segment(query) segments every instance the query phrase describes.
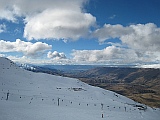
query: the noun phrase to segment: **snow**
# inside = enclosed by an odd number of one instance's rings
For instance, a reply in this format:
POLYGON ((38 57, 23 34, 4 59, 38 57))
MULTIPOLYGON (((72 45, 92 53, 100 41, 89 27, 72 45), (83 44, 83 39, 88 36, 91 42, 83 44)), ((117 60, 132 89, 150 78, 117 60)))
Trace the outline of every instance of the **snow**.
POLYGON ((139 105, 145 107, 146 106, 141 104, 137 103, 130 99, 118 94, 111 91, 105 90, 98 87, 94 87, 82 82, 77 79, 51 75, 42 73, 34 73, 23 69, 18 67, 15 63, 6 58, 0 58, 0 120, 61 120, 101 120, 99 119, 110 120, 159 120, 160 114, 160 109, 153 109, 147 106, 147 108, 146 110, 140 110, 134 105, 139 105), (7 95, 8 92, 10 97, 6 101, 7 95), (103 113, 103 118, 101 117, 103 113))

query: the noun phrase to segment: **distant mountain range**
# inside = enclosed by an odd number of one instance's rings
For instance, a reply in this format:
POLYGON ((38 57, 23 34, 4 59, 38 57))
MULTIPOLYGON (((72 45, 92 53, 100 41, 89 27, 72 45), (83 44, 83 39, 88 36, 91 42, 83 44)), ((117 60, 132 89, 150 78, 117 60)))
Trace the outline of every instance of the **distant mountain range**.
POLYGON ((44 66, 40 66, 29 64, 18 64, 19 67, 29 71, 35 72, 39 72, 46 73, 54 75, 60 75, 64 72, 62 71, 61 71, 52 67, 44 66))
POLYGON ((108 67, 115 67, 122 68, 126 67, 133 68, 137 66, 133 65, 117 65, 119 66, 115 65, 39 65, 25 64, 17 63, 19 67, 23 68, 27 70, 31 70, 31 71, 35 69, 43 68, 44 69, 59 70, 67 73, 72 72, 70 73, 77 72, 81 72, 92 69, 100 67, 105 67, 103 66, 108 67))

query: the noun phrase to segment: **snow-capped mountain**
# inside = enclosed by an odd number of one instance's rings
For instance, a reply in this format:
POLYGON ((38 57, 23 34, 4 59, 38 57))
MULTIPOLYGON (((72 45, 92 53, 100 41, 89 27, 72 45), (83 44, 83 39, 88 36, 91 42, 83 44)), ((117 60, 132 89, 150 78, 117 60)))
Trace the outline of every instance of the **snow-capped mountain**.
POLYGON ((37 68, 33 65, 29 64, 22 63, 24 64, 17 63, 17 65, 21 68, 28 70, 35 70, 37 68))
POLYGON ((97 120, 101 119, 108 120, 159 120, 160 109, 153 109, 144 105, 134 102, 134 101, 116 93, 96 87, 91 86, 76 79, 59 76, 57 76, 41 73, 34 73, 20 68, 13 62, 6 58, 0 58, 0 116, 0 120, 97 120))

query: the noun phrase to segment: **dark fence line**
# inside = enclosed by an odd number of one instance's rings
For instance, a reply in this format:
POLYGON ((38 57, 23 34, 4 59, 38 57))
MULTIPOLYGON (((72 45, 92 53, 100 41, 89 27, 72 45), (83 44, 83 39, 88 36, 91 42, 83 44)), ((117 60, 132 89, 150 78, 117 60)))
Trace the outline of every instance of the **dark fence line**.
POLYGON ((1 100, 12 101, 21 101, 19 102, 25 101, 27 105, 28 104, 34 104, 38 102, 47 104, 51 105, 64 106, 74 107, 77 106, 75 107, 88 108, 86 107, 90 108, 90 107, 98 109, 105 111, 121 111, 130 112, 138 110, 139 111, 138 107, 142 108, 141 106, 133 105, 135 106, 124 103, 124 106, 118 106, 110 105, 106 103, 94 102, 81 101, 68 99, 66 98, 62 98, 58 96, 58 95, 54 97, 52 96, 53 97, 48 97, 40 95, 26 95, 13 93, 9 93, 9 91, 7 92, 0 92, 0 96, 1 100))

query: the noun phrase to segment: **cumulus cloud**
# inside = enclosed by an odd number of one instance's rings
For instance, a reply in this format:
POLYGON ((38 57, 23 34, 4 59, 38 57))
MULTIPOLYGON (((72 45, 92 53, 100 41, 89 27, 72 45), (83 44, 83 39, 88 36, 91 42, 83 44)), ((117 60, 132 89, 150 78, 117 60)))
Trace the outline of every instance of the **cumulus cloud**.
POLYGON ((31 1, 25 0, 9 0, 5 1, 1 0, 3 2, 0 6, 0 13, 1 11, 0 19, 6 19, 11 21, 14 22, 18 19, 16 18, 22 16, 26 19, 24 19, 25 23, 24 32, 24 37, 28 39, 28 40, 37 39, 69 39, 76 40, 82 37, 88 36, 90 27, 95 25, 96 19, 95 17, 88 13, 84 12, 83 8, 84 2, 85 4, 87 0, 47 0, 35 0, 31 1))
POLYGON ((114 38, 118 38, 123 35, 128 35, 126 34, 131 33, 134 31, 128 27, 125 27, 119 24, 115 25, 107 24, 105 24, 102 28, 98 29, 97 30, 93 32, 93 37, 97 37, 99 41, 99 42, 103 42, 107 40, 108 39, 114 38))
POLYGON ((153 23, 148 23, 146 24, 140 24, 132 25, 124 27, 124 26, 118 24, 116 25, 105 24, 103 28, 97 29, 98 30, 94 31, 93 36, 98 38, 99 40, 99 42, 104 42, 108 40, 109 39, 115 38, 119 38, 121 41, 122 42, 121 47, 125 46, 125 47, 133 50, 137 55, 140 60, 142 59, 146 59, 144 61, 145 63, 147 58, 148 60, 146 61, 152 61, 154 57, 154 60, 158 60, 160 56, 160 28, 159 28, 153 23))
POLYGON ((103 28, 97 29, 93 34, 93 36, 98 38, 99 40, 99 42, 103 42, 109 39, 114 38, 119 38, 122 42, 124 44, 128 45, 128 47, 129 47, 136 50, 149 51, 160 51, 160 28, 159 28, 153 23, 149 23, 145 24, 140 24, 132 25, 124 27, 124 26, 118 24, 116 25, 105 24, 103 28))
POLYGON ((6 25, 4 24, 0 24, 0 33, 7 31, 6 30, 6 25))
POLYGON ((149 56, 143 55, 145 56, 138 57, 134 50, 125 48, 121 48, 114 46, 109 46, 105 48, 100 50, 73 50, 72 53, 73 58, 71 59, 65 58, 67 57, 63 54, 65 53, 60 53, 56 51, 53 52, 49 51, 47 56, 48 58, 49 59, 43 58, 39 58, 35 59, 31 57, 27 56, 18 57, 16 56, 5 56, 8 58, 16 62, 24 63, 39 64, 108 64, 112 65, 131 64, 136 64, 140 65, 141 64, 147 63, 153 62, 155 61, 155 57, 153 56, 149 56))
MULTIPOLYGON (((43 39, 60 39, 66 42, 70 40, 76 40, 80 38, 91 36, 98 39, 100 43, 104 43, 109 39, 118 38, 122 43, 107 43, 112 45, 101 50, 73 50, 72 55, 74 59, 67 59, 64 53, 60 53, 56 51, 52 52, 48 52, 47 57, 50 58, 46 62, 50 63, 58 62, 71 63, 75 62, 106 63, 130 63, 132 62, 137 63, 143 61, 144 62, 160 61, 160 28, 155 25, 154 23, 140 24, 125 26, 118 24, 114 25, 106 24, 102 27, 92 32, 90 28, 96 24, 96 18, 92 15, 90 13, 86 13, 83 8, 84 4, 87 0, 38 0, 0 0, 0 19, 5 19, 12 22, 17 22, 19 17, 24 18, 24 37, 29 40, 36 39, 36 40, 43 39)), ((32 56, 32 57, 45 52, 51 50, 52 46, 45 43, 39 42, 34 43, 22 41, 18 39, 14 42, 0 40, 0 52, 4 53, 7 52, 19 52, 26 56, 24 57, 32 56)), ((3 24, 0 24, 0 33, 5 32, 7 27, 3 24)), ((114 19, 117 15, 114 15, 109 18, 114 19)), ((21 31, 15 29, 15 34, 21 31)), ((32 62, 31 58, 27 60, 32 62)), ((14 58, 18 60, 22 58, 14 58)), ((23 60, 28 59, 23 57, 23 60)))
POLYGON ((14 17, 13 13, 11 11, 7 10, 0 10, 1 14, 0 15, 0 19, 5 19, 9 20, 13 22, 16 20, 14 17))
POLYGON ((96 20, 91 14, 87 13, 82 13, 79 11, 68 10, 62 9, 54 9, 52 10, 48 9, 40 13, 33 17, 26 20, 27 21, 24 32, 24 38, 25 36, 28 40, 35 39, 63 39, 61 38, 68 39, 76 40, 79 39, 81 37, 87 36, 89 29, 90 26, 94 25, 96 20))
POLYGON ((147 23, 149 24, 143 24, 131 25, 128 27, 134 31, 132 32, 128 32, 128 34, 121 35, 120 38, 122 41, 122 42, 126 44, 133 49, 137 50, 148 51, 159 51, 160 53, 160 28, 158 28, 155 24, 151 23, 147 23))
POLYGON ((17 40, 15 42, 5 41, 4 40, 0 40, 0 52, 20 52, 24 54, 25 55, 30 56, 34 56, 38 54, 39 53, 41 53, 47 50, 49 50, 53 47, 52 46, 45 43, 39 42, 34 43, 28 42, 23 41, 19 39, 15 39, 17 40))
POLYGON ((69 64, 72 62, 68 59, 51 59, 39 58, 35 59, 31 57, 25 56, 21 56, 21 57, 9 55, 10 56, 4 56, 10 59, 15 62, 24 63, 35 64, 39 64, 37 65, 42 64, 69 64))
POLYGON ((66 59, 66 55, 64 53, 60 53, 56 51, 53 52, 49 51, 47 55, 48 58, 57 59, 66 59))
POLYGON ((37 59, 39 58, 35 59, 31 57, 25 56, 21 56, 21 57, 9 55, 10 56, 6 56, 7 58, 17 63, 25 63, 29 64, 27 63, 32 64, 41 64, 45 63, 46 60, 42 59, 43 58, 39 59, 37 59))
MULTIPOLYGON (((76 9, 74 10, 81 9, 83 7, 83 3, 84 3, 88 0, 66 0, 68 1, 64 0, 34 0, 30 1, 26 0, 0 0, 1 4, 0 5, 0 10, 9 11, 13 14, 14 13, 19 16, 24 16, 33 15, 37 13, 39 13, 48 8, 50 9, 51 8, 60 8, 64 9, 62 8, 69 9, 76 9)), ((14 17, 15 20, 16 18, 16 16, 12 16, 14 17)), ((8 16, 11 14, 5 14, 8 16)))
POLYGON ((125 48, 121 48, 114 46, 109 46, 104 49, 100 50, 73 50, 72 57, 73 55, 73 60, 78 63, 103 63, 108 64, 112 63, 117 64, 121 64, 128 63, 137 62, 138 59, 139 61, 137 54, 133 50, 125 48))

